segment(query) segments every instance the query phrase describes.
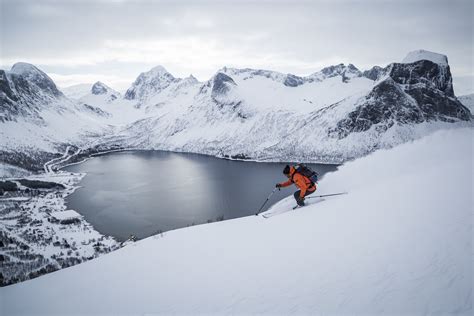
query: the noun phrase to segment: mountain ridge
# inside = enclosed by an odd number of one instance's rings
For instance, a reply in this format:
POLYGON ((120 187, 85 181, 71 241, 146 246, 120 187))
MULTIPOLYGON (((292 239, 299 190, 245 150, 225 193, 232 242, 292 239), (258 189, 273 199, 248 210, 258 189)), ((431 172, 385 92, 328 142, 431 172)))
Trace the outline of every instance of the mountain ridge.
MULTIPOLYGON (((365 155, 379 148, 389 148, 441 128, 472 125, 471 113, 454 95, 449 65, 439 61, 441 55, 419 53, 411 54, 410 63, 392 63, 384 67, 375 66, 369 70, 362 71, 352 64, 337 64, 305 77, 265 70, 223 67, 204 83, 193 77, 176 78, 163 67, 158 66, 140 74, 124 96, 108 97, 110 88, 97 82, 97 92, 73 101, 61 94, 61 110, 80 116, 82 121, 67 140, 58 135, 52 137, 46 126, 41 127, 32 124, 38 135, 25 135, 21 138, 9 131, 2 131, 8 141, 0 150, 11 151, 14 143, 35 148, 28 136, 43 144, 46 151, 56 152, 68 145, 85 147, 83 152, 121 148, 158 149, 199 153, 222 157, 240 157, 268 161, 342 162, 365 155), (94 137, 86 136, 94 130, 94 137)), ((15 97, 20 98, 11 87, 8 72, 0 75, 1 97, 11 102, 2 109, 2 117, 23 117, 22 111, 14 112, 21 102, 14 102, 15 97)), ((16 75, 28 84, 35 85, 20 75, 16 75)), ((38 117, 44 112, 38 107, 38 117)), ((22 64, 20 68, 30 69, 22 64)))

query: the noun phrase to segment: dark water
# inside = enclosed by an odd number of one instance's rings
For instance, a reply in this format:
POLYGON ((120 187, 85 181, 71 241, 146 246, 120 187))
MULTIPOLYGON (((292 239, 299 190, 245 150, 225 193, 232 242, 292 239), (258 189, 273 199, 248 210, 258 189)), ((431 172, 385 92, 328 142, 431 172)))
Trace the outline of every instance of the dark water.
MULTIPOLYGON (((277 183, 285 180, 282 170, 286 163, 262 163, 225 160, 202 155, 175 153, 156 151, 136 151, 113 153, 99 156, 80 164, 66 167, 65 170, 76 172, 87 172, 80 184, 82 187, 67 198, 68 207, 79 212, 101 233, 113 236, 120 240, 125 240, 131 233, 140 238, 148 237, 159 231, 165 231, 195 224, 201 224, 221 217, 228 219, 251 215, 257 211, 277 183)), ((296 191, 295 185, 275 192, 265 208, 296 191)), ((335 165, 310 164, 310 166, 321 174, 337 170, 335 165)))

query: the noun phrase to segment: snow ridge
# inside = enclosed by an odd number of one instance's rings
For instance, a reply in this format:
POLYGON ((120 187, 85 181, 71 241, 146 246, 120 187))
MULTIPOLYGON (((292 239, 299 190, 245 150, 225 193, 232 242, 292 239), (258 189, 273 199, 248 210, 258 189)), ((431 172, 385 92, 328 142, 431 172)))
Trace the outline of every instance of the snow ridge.
MULTIPOLYGON (((424 59, 408 63, 393 63, 383 68, 377 66, 363 73, 352 64, 333 65, 309 76, 303 77, 266 70, 223 68, 206 82, 200 82, 192 76, 184 79, 176 78, 160 65, 139 75, 123 98, 103 83, 97 82, 90 93, 76 101, 48 93, 21 75, 0 72, 3 106, 0 119, 10 122, 1 132, 4 140, 3 150, 7 152, 29 152, 36 148, 55 155, 47 160, 60 157, 68 145, 83 149, 83 153, 126 148, 184 151, 224 157, 239 157, 267 161, 342 162, 362 156, 381 148, 389 148, 439 129, 460 126, 472 126, 471 112, 454 96, 450 68, 424 59), (22 129, 30 133, 13 132, 22 129), (58 132, 67 125, 66 132, 58 132)), ((18 65, 17 73, 36 73, 33 67, 18 65)), ((8 158, 5 163, 25 160, 8 158)), ((423 51, 418 56, 430 55, 423 51)))
POLYGON ((171 83, 175 82, 179 82, 181 80, 174 77, 162 66, 156 66, 149 71, 144 73, 141 73, 136 80, 132 85, 126 92, 124 98, 128 100, 137 100, 140 102, 138 104, 145 102, 148 98, 154 94, 158 93, 168 87, 171 83))
POLYGON ((448 59, 446 55, 441 54, 432 52, 425 50, 418 50, 408 53, 408 54, 402 61, 402 63, 411 63, 416 62, 422 60, 428 60, 433 62, 442 66, 448 66, 448 59))

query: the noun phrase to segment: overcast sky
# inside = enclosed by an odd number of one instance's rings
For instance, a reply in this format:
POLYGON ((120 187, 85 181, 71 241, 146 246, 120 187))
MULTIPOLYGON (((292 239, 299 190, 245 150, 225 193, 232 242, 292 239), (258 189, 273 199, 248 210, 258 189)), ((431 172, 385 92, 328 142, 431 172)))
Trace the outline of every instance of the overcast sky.
POLYGON ((455 88, 457 95, 473 92, 473 0, 361 1, 328 0, 322 1, 188 1, 116 0, 78 1, 12 0, 1 0, 1 35, 0 68, 8 70, 15 62, 22 61, 33 63, 52 77, 60 87, 81 83, 91 83, 100 80, 123 92, 139 74, 161 64, 176 77, 185 77, 191 73, 201 81, 209 79, 216 71, 224 66, 268 69, 300 75, 308 75, 326 66, 339 63, 352 63, 363 70, 375 65, 384 66, 392 62, 401 61, 410 50, 422 49, 447 54, 454 78, 455 88))

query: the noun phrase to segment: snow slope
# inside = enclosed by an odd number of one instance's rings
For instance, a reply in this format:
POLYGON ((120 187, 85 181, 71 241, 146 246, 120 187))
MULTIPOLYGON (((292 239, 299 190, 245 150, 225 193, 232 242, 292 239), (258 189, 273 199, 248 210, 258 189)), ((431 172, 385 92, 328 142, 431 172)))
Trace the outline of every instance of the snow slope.
MULTIPOLYGON (((380 150, 368 156, 346 164, 337 172, 327 175, 319 187, 319 194, 348 190, 350 194, 321 200, 313 199, 310 206, 266 219, 254 216, 172 231, 146 239, 94 260, 29 281, 0 289, 0 312, 5 315, 34 314, 62 315, 73 314, 142 314, 151 313, 178 314, 189 313, 242 314, 246 313, 285 314, 472 314, 473 251, 472 247, 473 185, 472 129, 454 129, 440 132, 389 150, 380 150)), ((279 202, 270 211, 288 211, 294 204, 291 197, 279 202)))
MULTIPOLYGON (((79 145, 90 142, 85 136, 94 137, 104 133, 110 129, 104 122, 109 114, 99 108, 79 103, 64 96, 62 92, 58 90, 52 79, 36 67, 26 63, 16 63, 8 72, 1 70, 0 109, 0 151, 10 153, 29 155, 34 155, 39 152, 43 156, 50 154, 55 154, 68 143, 79 145)), ((2 157, 2 162, 13 164, 23 159, 18 157, 18 159, 10 158, 4 162, 2 157)))
POLYGON ((420 49, 422 50, 418 50, 410 52, 402 61, 402 63, 411 63, 422 60, 428 60, 443 66, 448 66, 448 60, 446 55, 441 54, 428 51, 424 50, 420 49))

